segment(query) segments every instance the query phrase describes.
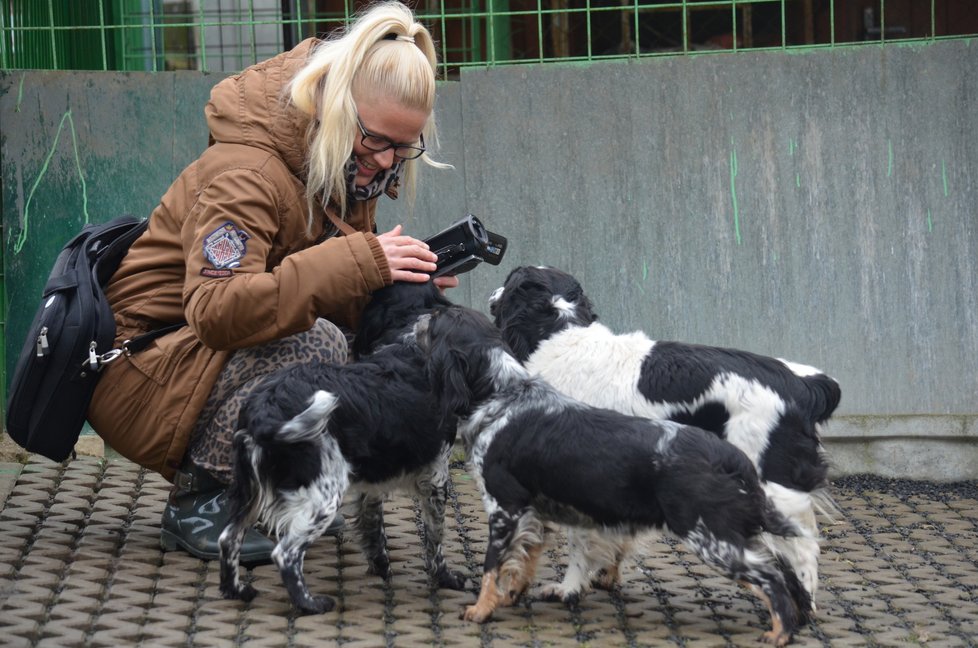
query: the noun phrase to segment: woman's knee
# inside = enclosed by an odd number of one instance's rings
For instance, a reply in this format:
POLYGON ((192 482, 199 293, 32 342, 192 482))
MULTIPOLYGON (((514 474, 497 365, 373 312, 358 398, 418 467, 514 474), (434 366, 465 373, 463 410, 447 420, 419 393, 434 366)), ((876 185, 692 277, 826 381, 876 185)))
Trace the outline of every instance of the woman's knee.
POLYGON ((319 318, 313 326, 307 333, 309 338, 307 345, 310 355, 310 359, 326 362, 344 364, 348 362, 349 358, 350 341, 352 334, 329 320, 319 318))

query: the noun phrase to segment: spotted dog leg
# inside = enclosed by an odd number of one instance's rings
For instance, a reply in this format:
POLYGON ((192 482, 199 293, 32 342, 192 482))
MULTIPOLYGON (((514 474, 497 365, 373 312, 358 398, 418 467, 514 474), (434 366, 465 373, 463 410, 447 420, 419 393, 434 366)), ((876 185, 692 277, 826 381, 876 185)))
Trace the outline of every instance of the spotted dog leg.
POLYGON ((530 586, 534 580, 539 560, 545 546, 545 542, 541 541, 524 547, 525 557, 522 561, 521 569, 513 575, 498 605, 505 606, 514 605, 530 586))
POLYGON ((380 497, 361 493, 358 504, 358 512, 354 524, 360 545, 368 563, 368 574, 378 575, 386 579, 390 578, 391 571, 383 513, 383 501, 380 497))
POLYGON ((728 577, 743 585, 763 602, 770 612, 772 629, 763 634, 762 641, 773 644, 781 648, 790 642, 795 631, 809 620, 810 600, 801 583, 790 567, 771 562, 761 553, 741 549, 736 545, 725 541, 714 534, 702 524, 698 524, 695 528, 682 537, 683 542, 699 556, 703 561, 728 577))
POLYGON ((329 611, 335 606, 334 600, 327 596, 311 596, 303 574, 304 555, 308 547, 324 534, 336 516, 349 486, 349 468, 342 456, 339 446, 331 436, 321 438, 323 463, 322 475, 301 498, 291 498, 288 518, 279 534, 280 539, 272 553, 272 558, 279 570, 283 582, 294 605, 305 613, 321 613, 329 611))
POLYGON ((590 575, 594 562, 591 554, 593 543, 600 540, 588 531, 573 529, 567 529, 567 547, 568 561, 563 579, 560 583, 552 583, 543 587, 540 592, 541 599, 552 601, 560 601, 568 605, 577 604, 590 586, 590 575))
POLYGON ((257 592, 253 586, 240 582, 240 552, 244 536, 255 520, 255 515, 240 515, 232 515, 231 521, 221 534, 219 538, 220 564, 220 590, 223 596, 228 599, 237 599, 249 602, 256 598, 257 592))
POLYGON ((449 466, 449 455, 451 448, 446 445, 439 459, 434 463, 431 472, 422 477, 416 485, 420 501, 424 528, 425 562, 427 571, 432 580, 439 587, 457 590, 464 589, 467 579, 461 572, 449 569, 444 558, 443 547, 446 502, 448 497, 448 487, 450 479, 449 466))
POLYGON ((310 516, 305 519, 313 519, 313 528, 290 529, 284 533, 272 553, 272 557, 279 570, 284 585, 294 605, 304 612, 317 614, 331 611, 335 605, 335 601, 329 596, 312 596, 308 589, 303 573, 304 557, 307 548, 326 531, 336 514, 340 503, 341 495, 339 499, 330 500, 320 509, 315 517, 310 516))
POLYGON ((480 592, 477 602, 464 610, 462 616, 464 620, 482 623, 489 620, 493 612, 502 600, 502 594, 499 588, 499 568, 509 557, 512 550, 511 545, 518 525, 520 514, 512 515, 494 506, 495 510, 489 515, 489 535, 487 552, 485 558, 480 592))
MULTIPOLYGON (((229 516, 228 523, 220 535, 218 541, 220 564, 220 591, 225 598, 242 600, 249 602, 255 598, 257 591, 249 584, 242 584, 240 577, 240 556, 243 539, 248 530, 258 519, 260 503, 257 497, 247 497, 256 487, 254 474, 250 470, 240 469, 235 485, 230 491, 228 500, 229 516)), ((243 431, 234 435, 233 448, 238 466, 248 466, 255 451, 254 443, 248 434, 243 431)))
POLYGON ((592 585, 596 588, 611 591, 620 585, 621 573, 621 564, 624 558, 629 552, 632 544, 626 540, 616 544, 614 550, 614 554, 609 562, 599 567, 595 575, 592 580, 592 585))

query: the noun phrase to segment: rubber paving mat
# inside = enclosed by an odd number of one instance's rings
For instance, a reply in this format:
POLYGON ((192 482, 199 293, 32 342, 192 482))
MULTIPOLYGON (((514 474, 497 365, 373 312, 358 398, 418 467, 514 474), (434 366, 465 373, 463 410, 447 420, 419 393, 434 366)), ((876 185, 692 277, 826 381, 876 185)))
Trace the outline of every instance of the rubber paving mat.
MULTIPOLYGON (((466 592, 431 589, 424 574, 418 515, 411 499, 394 496, 385 509, 394 577, 388 582, 365 573, 366 564, 351 538, 322 537, 307 553, 305 571, 311 591, 336 597, 338 608, 321 616, 296 615, 273 566, 261 566, 248 572, 260 594, 250 605, 220 598, 218 566, 179 552, 163 553, 158 546, 159 523, 169 484, 126 461, 79 458, 59 465, 43 460, 0 466, 0 646, 569 646, 753 646, 768 626, 768 613, 753 597, 704 566, 682 546, 660 538, 647 542, 645 551, 626 566, 620 591, 593 591, 574 608, 531 598, 497 611, 493 621, 481 626, 459 620, 459 611, 476 599, 477 577, 466 592)), ((978 632, 978 482, 940 484, 857 477, 836 480, 833 491, 844 516, 835 524, 823 519, 824 547, 816 619, 795 636, 796 646, 974 646, 978 632)), ((452 566, 477 576, 485 547, 486 525, 474 484, 460 467, 453 470, 453 496, 448 510, 446 556, 452 566)), ((540 561, 539 582, 560 578, 565 560, 559 545, 540 561)))

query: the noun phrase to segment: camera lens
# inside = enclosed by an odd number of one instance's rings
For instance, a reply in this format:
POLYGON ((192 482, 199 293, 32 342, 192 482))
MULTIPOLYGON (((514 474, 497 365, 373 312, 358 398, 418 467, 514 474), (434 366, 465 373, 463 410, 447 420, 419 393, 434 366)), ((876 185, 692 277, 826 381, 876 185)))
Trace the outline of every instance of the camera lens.
POLYGON ((488 235, 482 223, 475 217, 470 215, 470 225, 474 238, 481 243, 488 243, 488 235))

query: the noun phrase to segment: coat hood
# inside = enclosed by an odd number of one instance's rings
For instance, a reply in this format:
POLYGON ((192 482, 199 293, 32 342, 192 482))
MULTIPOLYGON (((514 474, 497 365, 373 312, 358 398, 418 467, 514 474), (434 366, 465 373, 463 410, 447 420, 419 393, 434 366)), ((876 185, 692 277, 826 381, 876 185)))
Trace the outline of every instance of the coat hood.
POLYGON ((288 94, 288 84, 307 61, 318 40, 311 38, 303 41, 293 49, 251 67, 240 73, 227 78, 215 85, 205 111, 211 142, 242 144, 267 150, 280 157, 297 177, 304 179, 306 175, 306 134, 311 118, 292 106, 288 94))

